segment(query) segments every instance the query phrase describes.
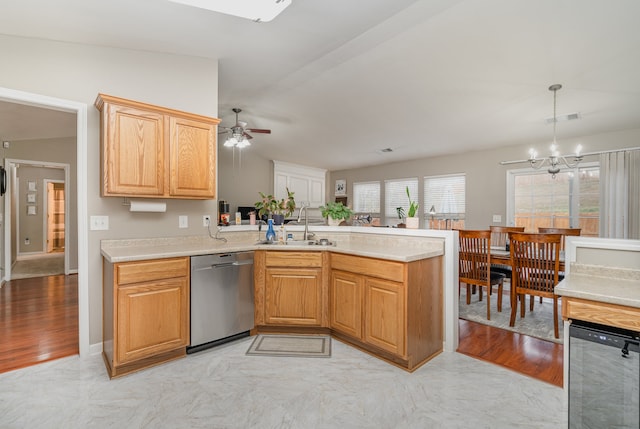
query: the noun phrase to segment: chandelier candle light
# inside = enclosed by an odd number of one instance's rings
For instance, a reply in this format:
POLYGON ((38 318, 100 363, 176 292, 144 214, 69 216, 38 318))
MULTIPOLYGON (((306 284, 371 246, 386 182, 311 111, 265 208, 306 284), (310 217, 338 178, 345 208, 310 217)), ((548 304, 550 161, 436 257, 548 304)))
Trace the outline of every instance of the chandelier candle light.
POLYGON ((553 117, 553 141, 550 148, 551 152, 550 156, 547 158, 537 158, 537 152, 532 148, 529 152, 529 158, 528 160, 532 168, 539 169, 544 165, 549 164, 548 171, 554 179, 560 170, 560 162, 569 168, 575 168, 583 158, 582 152, 582 146, 578 145, 574 154, 570 155, 560 155, 558 151, 558 147, 556 139, 556 126, 557 122, 556 107, 556 101, 557 91, 563 87, 559 84, 554 84, 549 87, 549 90, 554 92, 553 117), (567 160, 567 157, 573 157, 573 161, 571 162, 567 160))

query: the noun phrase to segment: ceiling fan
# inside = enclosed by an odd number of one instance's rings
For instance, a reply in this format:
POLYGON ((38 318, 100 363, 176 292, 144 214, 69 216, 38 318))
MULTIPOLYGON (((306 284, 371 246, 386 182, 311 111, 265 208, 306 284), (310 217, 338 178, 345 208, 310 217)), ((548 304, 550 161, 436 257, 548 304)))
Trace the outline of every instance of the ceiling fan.
POLYGON ((242 110, 239 108, 234 108, 232 109, 236 116, 236 124, 231 127, 219 127, 225 130, 218 133, 220 134, 231 133, 231 137, 224 143, 225 146, 232 147, 237 146, 241 148, 250 145, 249 140, 254 138, 249 134, 247 132, 270 134, 272 130, 266 129, 248 128, 246 122, 240 121, 238 119, 238 115, 242 110))

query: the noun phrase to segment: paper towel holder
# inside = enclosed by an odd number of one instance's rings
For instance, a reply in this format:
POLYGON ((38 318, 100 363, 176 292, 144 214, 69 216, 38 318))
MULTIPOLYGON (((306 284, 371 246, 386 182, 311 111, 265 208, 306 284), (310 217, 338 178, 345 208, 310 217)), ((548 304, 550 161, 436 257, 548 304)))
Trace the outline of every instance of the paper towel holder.
POLYGON ((166 212, 166 203, 154 201, 155 202, 149 202, 141 200, 139 201, 132 201, 127 197, 123 197, 122 206, 128 206, 130 212, 166 212))

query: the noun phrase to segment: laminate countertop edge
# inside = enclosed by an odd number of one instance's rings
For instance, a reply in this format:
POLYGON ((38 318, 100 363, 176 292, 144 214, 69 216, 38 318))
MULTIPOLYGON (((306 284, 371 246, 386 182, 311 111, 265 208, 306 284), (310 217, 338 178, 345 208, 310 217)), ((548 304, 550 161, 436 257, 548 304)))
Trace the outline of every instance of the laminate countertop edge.
POLYGON ((266 245, 243 243, 202 242, 190 243, 178 240, 174 243, 168 242, 158 245, 129 245, 120 247, 111 245, 107 246, 101 246, 101 254, 109 263, 115 263, 155 259, 225 253, 255 250, 286 251, 324 251, 403 262, 408 262, 440 256, 444 254, 444 247, 442 243, 434 242, 424 248, 406 247, 391 247, 380 244, 373 244, 367 245, 360 243, 355 244, 350 242, 338 243, 334 246, 311 245, 313 246, 282 245, 278 244, 266 245))
POLYGON ((603 277, 585 273, 570 273, 555 288, 555 294, 565 297, 575 298, 636 308, 640 308, 640 280, 632 278, 603 277))

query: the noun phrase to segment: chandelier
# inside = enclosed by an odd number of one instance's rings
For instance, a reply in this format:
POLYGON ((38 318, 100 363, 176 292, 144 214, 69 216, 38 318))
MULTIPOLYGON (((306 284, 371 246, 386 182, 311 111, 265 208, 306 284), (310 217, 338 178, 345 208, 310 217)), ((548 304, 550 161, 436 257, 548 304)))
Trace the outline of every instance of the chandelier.
POLYGON ((559 84, 553 84, 548 89, 554 93, 553 102, 553 141, 550 148, 550 155, 546 158, 537 158, 537 152, 532 148, 529 152, 529 158, 528 160, 532 168, 539 169, 545 165, 549 165, 547 171, 555 178, 557 173, 559 172, 562 164, 569 168, 574 168, 583 160, 583 155, 581 154, 582 148, 581 144, 577 146, 574 154, 568 155, 560 155, 558 151, 558 147, 556 139, 556 127, 557 123, 556 104, 557 91, 563 87, 559 84), (571 161, 567 159, 571 157, 571 161))

